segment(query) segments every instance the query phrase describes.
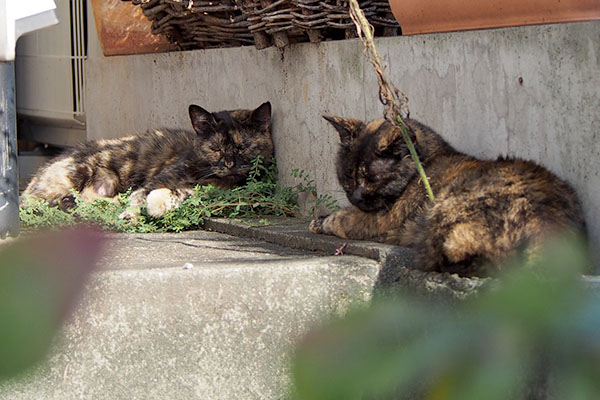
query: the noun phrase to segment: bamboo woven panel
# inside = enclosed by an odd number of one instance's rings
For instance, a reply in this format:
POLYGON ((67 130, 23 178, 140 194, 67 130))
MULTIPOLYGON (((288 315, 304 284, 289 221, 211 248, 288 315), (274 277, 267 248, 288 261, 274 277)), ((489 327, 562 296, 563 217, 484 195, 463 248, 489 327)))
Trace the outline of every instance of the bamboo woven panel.
MULTIPOLYGON (((219 0, 211 1, 189 0, 127 0, 142 8, 144 14, 152 23, 152 33, 164 35, 182 50, 253 45, 260 49, 274 45, 281 48, 293 43, 310 41, 314 42, 355 37, 356 32, 349 14, 348 0, 219 0)), ((378 1, 366 0, 359 3, 374 28, 376 36, 393 36, 400 33, 400 28, 393 15, 387 0, 378 1)))

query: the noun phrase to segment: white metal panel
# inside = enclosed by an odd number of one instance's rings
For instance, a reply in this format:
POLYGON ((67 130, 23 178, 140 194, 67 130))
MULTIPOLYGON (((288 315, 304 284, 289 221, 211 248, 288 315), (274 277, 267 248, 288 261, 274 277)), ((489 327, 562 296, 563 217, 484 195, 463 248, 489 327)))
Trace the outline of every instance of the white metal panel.
POLYGON ((57 23, 54 0, 38 0, 34 1, 12 0, 0 0, 0 61, 12 61, 15 56, 15 43, 22 34, 46 27, 57 23))
POLYGON ((48 123, 64 126, 82 126, 85 121, 84 95, 85 29, 83 0, 57 1, 57 14, 61 23, 40 32, 34 32, 23 36, 17 43, 16 72, 17 102, 17 111, 20 116, 42 119, 48 123))

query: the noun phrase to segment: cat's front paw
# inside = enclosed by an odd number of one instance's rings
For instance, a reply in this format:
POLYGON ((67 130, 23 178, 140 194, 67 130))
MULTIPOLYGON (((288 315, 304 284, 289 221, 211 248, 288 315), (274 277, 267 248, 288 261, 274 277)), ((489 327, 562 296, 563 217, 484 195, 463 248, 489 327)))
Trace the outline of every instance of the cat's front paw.
POLYGON ((135 221, 141 214, 141 212, 140 207, 129 207, 117 217, 121 220, 126 220, 135 221))
POLYGON ((309 228, 310 232, 318 234, 322 234, 325 233, 324 226, 324 222, 326 218, 327 217, 323 216, 315 219, 310 222, 309 228))
POLYGON ((146 199, 146 207, 148 214, 154 217, 161 217, 168 211, 176 207, 175 199, 171 190, 166 188, 162 188, 153 190, 149 193, 146 199))

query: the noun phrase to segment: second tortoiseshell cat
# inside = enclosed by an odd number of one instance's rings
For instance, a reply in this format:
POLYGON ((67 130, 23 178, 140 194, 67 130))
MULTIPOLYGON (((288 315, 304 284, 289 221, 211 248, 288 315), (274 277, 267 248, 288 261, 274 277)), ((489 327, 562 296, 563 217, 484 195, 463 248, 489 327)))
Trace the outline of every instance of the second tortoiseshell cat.
POLYGON ((211 113, 196 105, 189 105, 189 113, 194 131, 178 130, 156 130, 142 134, 115 139, 91 141, 75 147, 51 161, 39 170, 22 194, 45 199, 52 205, 58 205, 65 210, 73 205, 72 188, 80 193, 85 202, 100 198, 111 198, 131 188, 130 208, 120 216, 131 219, 139 213, 139 207, 145 203, 150 215, 158 217, 177 206, 193 193, 194 187, 199 184, 213 184, 228 188, 244 183, 253 159, 261 154, 267 164, 273 156, 273 147, 270 130, 271 106, 267 101, 254 110, 239 110, 211 113))
POLYGON ((331 215, 313 220, 310 226, 311 232, 330 234, 350 239, 372 240, 412 247, 416 250, 415 267, 425 270, 457 273, 464 275, 480 274, 479 266, 489 263, 499 266, 503 259, 522 248, 534 253, 543 240, 560 231, 585 232, 585 226, 581 208, 574 190, 566 183, 544 168, 531 162, 516 159, 480 160, 456 151, 431 129, 414 120, 405 121, 435 195, 433 203, 429 200, 399 129, 382 119, 365 124, 360 120, 332 117, 325 117, 337 130, 341 139, 337 163, 337 176, 352 205, 331 215))

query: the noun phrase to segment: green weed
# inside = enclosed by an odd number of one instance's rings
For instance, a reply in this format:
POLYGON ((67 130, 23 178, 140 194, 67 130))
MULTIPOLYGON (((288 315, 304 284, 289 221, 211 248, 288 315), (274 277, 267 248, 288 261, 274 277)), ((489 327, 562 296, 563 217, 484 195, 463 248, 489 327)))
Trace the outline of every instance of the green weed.
POLYGON ((37 229, 70 226, 81 223, 90 223, 108 230, 143 233, 152 232, 178 232, 197 228, 202 226, 206 218, 212 217, 235 218, 261 218, 261 224, 266 224, 267 220, 260 217, 269 216, 280 216, 287 217, 299 215, 298 194, 307 193, 314 199, 310 209, 311 215, 317 207, 322 205, 333 211, 338 208, 336 202, 328 195, 318 195, 313 180, 302 170, 292 170, 292 176, 302 180, 293 187, 281 186, 277 181, 278 172, 275 163, 265 166, 263 157, 259 156, 254 160, 246 182, 243 186, 232 189, 223 189, 213 185, 197 186, 194 195, 185 200, 179 207, 169 211, 159 218, 151 217, 142 206, 141 215, 135 220, 120 220, 117 216, 126 209, 129 203, 127 199, 129 192, 120 194, 116 202, 102 199, 92 202, 85 202, 74 192, 76 206, 67 213, 56 207, 51 207, 43 200, 32 198, 25 198, 27 208, 22 208, 20 212, 21 226, 25 229, 37 229))
POLYGON ((302 180, 292 188, 298 193, 305 193, 310 195, 312 199, 312 204, 308 212, 310 215, 314 215, 315 211, 321 206, 327 208, 330 212, 334 212, 340 209, 335 199, 329 194, 318 194, 313 178, 312 180, 307 172, 301 169, 293 169, 291 172, 291 176, 302 180))

